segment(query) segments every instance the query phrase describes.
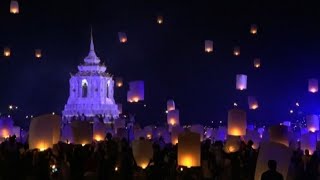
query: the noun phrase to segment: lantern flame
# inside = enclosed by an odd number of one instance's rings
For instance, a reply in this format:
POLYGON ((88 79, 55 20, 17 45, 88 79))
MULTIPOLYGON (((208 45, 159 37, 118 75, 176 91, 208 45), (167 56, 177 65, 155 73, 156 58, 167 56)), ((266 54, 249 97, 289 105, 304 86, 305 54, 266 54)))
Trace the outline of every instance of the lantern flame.
POLYGON ((163 17, 162 16, 158 16, 157 18, 157 22, 158 24, 162 24, 163 22, 163 17))
POLYGON ((5 57, 9 57, 11 54, 10 48, 4 48, 4 55, 5 57))

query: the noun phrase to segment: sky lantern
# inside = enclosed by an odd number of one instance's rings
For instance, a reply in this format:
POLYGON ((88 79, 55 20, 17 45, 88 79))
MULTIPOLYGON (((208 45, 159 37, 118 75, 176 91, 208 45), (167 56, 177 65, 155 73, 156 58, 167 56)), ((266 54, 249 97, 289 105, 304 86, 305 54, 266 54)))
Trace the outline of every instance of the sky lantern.
POLYGON ((131 102, 136 102, 143 101, 144 99, 144 81, 138 80, 140 81, 131 81, 129 84, 129 91, 127 93, 127 101, 133 103, 131 102))
POLYGON ((36 49, 35 52, 35 57, 37 58, 41 58, 42 56, 42 54, 41 49, 36 49))
POLYGON ((213 41, 211 40, 205 40, 205 52, 209 53, 213 52, 213 41))
POLYGON ((180 124, 179 119, 179 110, 172 110, 168 112, 167 117, 167 121, 168 125, 172 127, 180 124))
POLYGON ((127 37, 126 33, 122 32, 118 32, 119 39, 120 43, 126 43, 127 41, 127 37))
POLYGON ((258 31, 258 28, 256 24, 252 24, 250 27, 250 32, 251 34, 256 35, 258 31))
POLYGON ((318 116, 313 114, 314 115, 307 115, 306 118, 307 127, 308 131, 313 132, 319 131, 319 118, 318 116))
POLYGON ((157 23, 159 24, 163 24, 163 16, 157 16, 157 23))
POLYGON ((254 67, 256 68, 260 68, 261 64, 261 62, 260 58, 255 58, 254 61, 254 67))
POLYGON ((123 79, 120 77, 118 77, 115 79, 116 83, 117 88, 118 87, 122 87, 123 85, 123 79))
POLYGON ((57 115, 48 114, 46 115, 39 116, 37 117, 32 119, 30 124, 29 135, 29 149, 38 149, 41 151, 43 151, 49 148, 52 148, 54 144, 58 143, 58 142, 60 138, 60 131, 61 117, 57 115))
POLYGON ((10 7, 10 13, 14 14, 18 14, 19 12, 19 6, 18 1, 14 0, 11 0, 10 7))
POLYGON ((193 124, 190 128, 190 131, 196 133, 198 133, 200 136, 200 141, 203 141, 204 129, 204 127, 202 125, 198 124, 194 125, 193 124))
POLYGON ((234 56, 239 56, 240 54, 240 48, 241 47, 237 46, 235 48, 234 46, 233 53, 234 56))
POLYGON ((167 110, 168 112, 172 110, 175 110, 175 104, 174 100, 170 99, 168 100, 167 101, 167 110))
POLYGON ((246 112, 240 109, 235 108, 228 111, 228 135, 237 136, 241 136, 246 135, 247 123, 246 116, 246 112))
POLYGON ((243 90, 247 89, 247 75, 241 74, 237 74, 236 77, 236 89, 239 90, 243 90))
POLYGON ((254 110, 258 109, 259 105, 257 100, 256 97, 252 96, 250 96, 249 95, 248 100, 249 109, 254 110))
POLYGON ((269 127, 269 137, 271 142, 274 142, 283 144, 287 146, 288 148, 289 144, 288 129, 288 127, 287 126, 281 125, 276 125, 269 127))
POLYGON ((94 122, 93 127, 93 140, 98 141, 103 141, 105 139, 106 133, 106 129, 107 129, 106 125, 102 122, 97 121, 99 122, 94 122))
POLYGON ((303 150, 303 151, 307 149, 309 150, 310 154, 314 154, 312 153, 316 150, 317 140, 317 134, 313 132, 308 132, 307 134, 301 135, 300 141, 301 145, 301 150, 303 150))
POLYGON ((3 139, 7 138, 11 135, 13 135, 13 131, 14 127, 13 125, 14 123, 12 119, 7 117, 4 117, 0 119, 0 140, 3 139))
POLYGON ((93 138, 93 129, 90 123, 91 122, 85 121, 72 121, 71 124, 72 132, 73 136, 74 144, 80 144, 82 145, 89 144, 92 142, 93 138))
POLYGON ((178 165, 180 166, 184 166, 189 168, 194 167, 200 167, 201 165, 200 161, 201 155, 201 148, 200 135, 197 133, 195 133, 187 131, 179 135, 178 140, 178 165))
POLYGON ((4 50, 3 54, 5 57, 9 57, 11 55, 11 51, 9 47, 5 47, 4 50))
POLYGON ((149 164, 149 163, 153 156, 153 151, 152 144, 150 141, 146 140, 134 140, 132 143, 132 149, 134 158, 137 165, 143 169, 145 169, 149 164))
POLYGON ((318 80, 316 79, 309 79, 308 84, 308 88, 309 92, 314 93, 318 92, 318 80))
POLYGON ((240 140, 239 136, 228 136, 224 147, 224 151, 227 153, 232 153, 237 152, 240 148, 240 140))
POLYGON ((172 126, 171 133, 171 142, 174 146, 175 145, 178 143, 178 136, 185 131, 184 130, 181 126, 174 126, 173 128, 172 126))

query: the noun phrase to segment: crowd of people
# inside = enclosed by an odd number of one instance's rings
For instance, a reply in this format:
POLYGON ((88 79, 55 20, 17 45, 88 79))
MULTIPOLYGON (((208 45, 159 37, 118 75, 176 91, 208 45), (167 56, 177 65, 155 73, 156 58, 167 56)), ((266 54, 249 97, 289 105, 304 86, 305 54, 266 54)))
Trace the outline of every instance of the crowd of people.
MULTIPOLYGON (((84 146, 68 144, 60 142, 50 149, 44 151, 34 150, 29 150, 28 145, 17 142, 14 136, 1 143, 0 148, 0 180, 15 179, 45 180, 50 179, 59 179, 63 180, 74 179, 78 180, 85 179, 144 179, 162 180, 181 179, 203 179, 226 180, 254 180, 255 170, 258 154, 258 150, 252 149, 253 141, 246 143, 242 142, 239 151, 232 153, 224 153, 224 143, 220 141, 212 142, 206 139, 201 146, 201 167, 193 168, 179 167, 177 164, 177 146, 169 144, 165 144, 162 138, 153 141, 153 157, 147 168, 143 170, 136 165, 130 144, 125 138, 119 141, 113 139, 111 134, 108 133, 104 141, 96 142, 84 146)), ((298 148, 293 154, 289 171, 288 179, 306 179, 304 180, 320 179, 320 151, 318 150, 311 155, 306 150, 304 153, 298 148)), ((270 169, 262 175, 261 180, 282 179, 287 179, 276 171, 276 162, 271 160, 268 164, 270 169)))

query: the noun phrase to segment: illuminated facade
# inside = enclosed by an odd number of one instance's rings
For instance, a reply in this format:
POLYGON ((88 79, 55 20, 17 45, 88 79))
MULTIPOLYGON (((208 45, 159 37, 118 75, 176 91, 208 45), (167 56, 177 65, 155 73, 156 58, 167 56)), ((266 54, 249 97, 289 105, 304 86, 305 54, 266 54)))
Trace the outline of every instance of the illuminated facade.
POLYGON ((117 118, 119 115, 119 111, 114 99, 114 81, 111 75, 106 72, 106 65, 100 64, 100 60, 95 53, 93 39, 91 34, 90 50, 88 56, 84 59, 84 63, 78 66, 78 71, 75 75, 71 75, 70 82, 70 94, 66 105, 63 111, 63 115, 67 118, 75 116, 84 115, 88 117, 92 117, 98 115, 103 115, 108 118, 117 118))

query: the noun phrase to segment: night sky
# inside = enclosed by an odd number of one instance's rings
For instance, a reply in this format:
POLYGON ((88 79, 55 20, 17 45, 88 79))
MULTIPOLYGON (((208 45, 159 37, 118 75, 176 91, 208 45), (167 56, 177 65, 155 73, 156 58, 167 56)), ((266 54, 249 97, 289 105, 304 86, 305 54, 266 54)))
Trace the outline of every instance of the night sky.
POLYGON ((45 0, 19 1, 21 14, 15 15, 9 13, 10 0, 0 0, 0 46, 1 50, 0 61, 0 112, 7 113, 9 103, 19 106, 19 113, 24 115, 49 113, 54 112, 61 113, 69 95, 69 73, 77 73, 77 67, 87 55, 89 50, 90 27, 92 26, 96 53, 107 66, 109 72, 115 76, 123 77, 126 83, 132 80, 145 80, 145 102, 137 104, 126 104, 126 87, 114 89, 116 101, 122 103, 126 111, 137 114, 137 121, 143 124, 162 123, 166 121, 166 100, 173 97, 180 112, 180 123, 185 124, 212 124, 217 125, 219 121, 226 123, 228 109, 232 108, 234 102, 248 111, 248 121, 261 125, 281 122, 285 120, 293 120, 295 115, 290 115, 289 110, 293 108, 295 112, 308 113, 320 113, 320 95, 308 93, 308 78, 320 78, 320 41, 319 6, 301 1, 286 1, 281 4, 277 3, 257 1, 194 1, 194 3, 182 2, 139 0, 132 1, 112 0, 45 0), (248 90, 238 92, 235 88, 235 76, 240 73, 248 74, 248 90), (260 108, 256 111, 248 110, 247 95, 257 96, 260 108), (210 54, 204 53, 204 42, 207 38, 214 41, 214 52, 210 54), (118 37, 118 31, 126 33, 129 41, 125 44, 120 44, 118 37), (256 57, 261 58, 262 68, 254 69, 252 60, 256 57), (4 57, 2 51, 5 46, 10 46, 12 55, 8 58, 4 57), (251 35, 249 31, 251 23, 259 26, 257 35, 251 35), (38 61, 34 56, 34 50, 38 48, 42 49, 43 57, 38 61), (240 46, 241 54, 238 58, 232 55, 233 46, 240 46), (164 23, 160 25, 155 21, 158 15, 164 16, 164 23), (296 102, 300 102, 300 108, 294 107, 296 102), (148 105, 144 109, 143 104, 148 105))

